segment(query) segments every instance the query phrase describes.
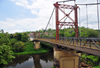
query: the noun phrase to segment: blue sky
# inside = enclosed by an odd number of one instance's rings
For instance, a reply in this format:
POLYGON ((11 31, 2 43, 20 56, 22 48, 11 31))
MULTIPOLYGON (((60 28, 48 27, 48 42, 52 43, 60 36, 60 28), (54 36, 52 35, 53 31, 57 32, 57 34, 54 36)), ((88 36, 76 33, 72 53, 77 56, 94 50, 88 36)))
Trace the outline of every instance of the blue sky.
POLYGON ((8 0, 1 0, 0 2, 0 6, 1 10, 0 13, 1 17, 0 15, 0 20, 5 20, 7 18, 19 19, 26 18, 32 18, 36 17, 36 15, 31 14, 29 9, 26 9, 21 6, 17 5, 13 2, 8 0))
MULTIPOLYGON (((48 21, 54 6, 52 5, 57 1, 64 1, 62 0, 0 0, 0 29, 2 29, 6 32, 12 33, 19 32, 31 31, 35 31, 40 29, 44 29, 48 21)), ((97 29, 98 27, 96 12, 96 6, 88 6, 88 15, 89 19, 88 22, 89 20, 89 25, 88 27, 93 29, 97 29)), ((86 12, 86 6, 80 6, 81 10, 79 11, 81 12, 80 17, 81 15, 80 20, 81 26, 87 27, 86 12)), ((87 1, 81 0, 76 0, 76 3, 96 3, 96 0, 85 0, 87 1)), ((54 25, 49 25, 50 29, 52 26, 54 30, 55 26, 55 13, 53 16, 53 17, 52 21, 53 20, 50 24, 54 23, 52 24, 54 25)), ((72 2, 67 2, 69 3, 64 3, 67 4, 75 4, 72 2)), ((60 15, 63 16, 63 14, 60 15)), ((99 8, 100 10, 100 7, 99 8)))

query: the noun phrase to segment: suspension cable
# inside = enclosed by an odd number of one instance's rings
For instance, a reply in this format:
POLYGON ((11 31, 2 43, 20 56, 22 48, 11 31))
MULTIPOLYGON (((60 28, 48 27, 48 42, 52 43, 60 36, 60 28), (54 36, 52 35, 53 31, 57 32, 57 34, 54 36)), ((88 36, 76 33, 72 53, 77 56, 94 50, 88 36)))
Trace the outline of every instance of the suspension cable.
MULTIPOLYGON (((64 31, 63 29, 64 35, 65 38, 65 24, 64 27, 64 31)), ((64 7, 64 11, 65 13, 65 9, 64 7)), ((65 3, 64 1, 63 4, 65 3)), ((64 15, 65 15, 65 14, 64 13, 64 15)))
MULTIPOLYGON (((98 36, 100 37, 99 25, 99 8, 98 4, 97 5, 97 13, 98 25, 98 36)), ((97 3, 98 3, 98 0, 97 1, 97 3)))
POLYGON ((79 34, 80 36, 78 37, 81 37, 81 27, 80 16, 80 6, 79 8, 79 34))
POLYGON ((76 0, 74 0, 74 6, 76 4, 76 0))
POLYGON ((86 11, 87 23, 87 29, 88 27, 88 15, 87 4, 86 7, 86 11))
POLYGON ((54 7, 50 17, 45 29, 43 32, 42 37, 44 33, 45 32, 49 24, 51 19, 54 12, 55 7, 54 7))
MULTIPOLYGON (((86 7, 86 12, 87 24, 87 36, 88 34, 88 15, 87 4, 86 7)), ((85 55, 87 59, 86 47, 86 43, 85 45, 85 55)))
POLYGON ((65 2, 74 1, 76 0, 69 0, 65 1, 58 1, 58 3, 65 2))
POLYGON ((53 14, 52 16, 52 38, 53 36, 53 14))
POLYGON ((92 3, 88 4, 76 4, 79 5, 95 5, 100 4, 100 3, 92 3))

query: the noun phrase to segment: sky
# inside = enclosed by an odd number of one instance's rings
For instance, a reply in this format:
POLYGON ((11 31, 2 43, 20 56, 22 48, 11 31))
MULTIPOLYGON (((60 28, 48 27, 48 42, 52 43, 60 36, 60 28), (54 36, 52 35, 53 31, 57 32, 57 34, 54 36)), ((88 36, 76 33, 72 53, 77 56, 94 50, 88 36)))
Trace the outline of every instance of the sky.
MULTIPOLYGON (((52 5, 58 1, 64 1, 62 0, 0 0, 0 29, 3 29, 5 33, 6 32, 11 33, 19 32, 34 31, 38 30, 45 29, 45 28, 47 24, 52 11, 54 7, 54 5, 52 5)), ((88 28, 97 29, 98 29, 97 13, 96 8, 98 6, 93 6, 89 5, 91 6, 87 6, 88 12, 87 11, 88 15, 88 28)), ((78 11, 78 20, 79 26, 82 26, 87 27, 86 9, 86 6, 79 6, 80 8, 80 15, 79 12, 79 8, 78 11)), ((97 0, 76 0, 77 5, 78 4, 82 3, 80 4, 91 3, 96 3, 97 0)), ((55 26, 55 11, 52 17, 51 22, 48 27, 49 28, 53 28, 54 30, 55 26)), ((65 4, 74 5, 74 2, 70 1, 72 2, 63 3, 65 4)), ((100 5, 99 7, 99 13, 100 11, 100 5)), ((62 13, 60 17, 64 15, 62 13)), ((72 15, 69 15, 73 17, 73 13, 72 15)), ((100 2, 100 0, 99 0, 99 4, 100 2)), ((100 17, 100 12, 99 15, 100 17)), ((67 11, 66 9, 65 11, 67 11)))

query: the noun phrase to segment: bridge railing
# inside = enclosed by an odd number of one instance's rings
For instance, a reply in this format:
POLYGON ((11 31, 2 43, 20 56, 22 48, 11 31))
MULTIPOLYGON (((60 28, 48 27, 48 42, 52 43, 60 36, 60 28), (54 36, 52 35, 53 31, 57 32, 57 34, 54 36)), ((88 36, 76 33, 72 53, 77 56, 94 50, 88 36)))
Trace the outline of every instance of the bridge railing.
POLYGON ((70 46, 68 45, 72 46, 70 45, 77 47, 77 46, 86 48, 93 49, 100 50, 100 38, 96 38, 82 37, 59 37, 59 41, 58 39, 57 41, 55 37, 42 37, 44 38, 39 38, 37 39, 44 41, 42 40, 47 41, 53 43, 65 44, 66 46, 70 46))

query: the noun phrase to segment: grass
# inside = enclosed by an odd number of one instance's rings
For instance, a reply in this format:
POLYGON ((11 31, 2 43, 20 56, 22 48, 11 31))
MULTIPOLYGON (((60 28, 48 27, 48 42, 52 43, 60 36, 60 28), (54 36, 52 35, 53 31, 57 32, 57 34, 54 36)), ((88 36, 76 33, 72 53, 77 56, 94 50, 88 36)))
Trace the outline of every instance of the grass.
POLYGON ((29 52, 26 51, 17 53, 13 53, 13 55, 17 55, 28 54, 37 54, 49 52, 50 51, 45 50, 41 50, 39 51, 27 51, 29 52))
MULTIPOLYGON (((87 57, 85 54, 81 56, 84 58, 87 58, 95 62, 98 62, 99 58, 96 56, 91 55, 87 55, 87 57)), ((94 67, 92 68, 100 68, 100 66, 96 64, 92 63, 94 62, 88 61, 87 61, 81 58, 81 60, 87 64, 92 64, 90 65, 94 67)))
POLYGON ((15 53, 13 53, 13 55, 17 55, 28 54, 37 54, 49 52, 49 50, 45 50, 44 48, 36 49, 34 49, 34 45, 33 42, 25 42, 25 46, 26 46, 23 52, 15 53))
POLYGON ((53 65, 52 68, 55 68, 53 65))
POLYGON ((95 68, 100 68, 100 66, 94 66, 96 67, 92 67, 95 68))

